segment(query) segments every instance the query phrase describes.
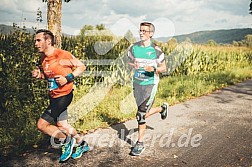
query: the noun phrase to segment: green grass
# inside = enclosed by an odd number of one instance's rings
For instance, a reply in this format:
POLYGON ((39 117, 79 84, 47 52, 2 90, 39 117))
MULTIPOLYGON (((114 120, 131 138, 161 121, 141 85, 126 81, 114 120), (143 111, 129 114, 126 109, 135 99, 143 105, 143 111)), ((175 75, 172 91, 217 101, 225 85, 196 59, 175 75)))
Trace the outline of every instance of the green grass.
MULTIPOLYGON (((230 70, 219 72, 209 73, 205 73, 197 75, 185 76, 187 75, 162 77, 159 86, 154 106, 159 106, 162 102, 167 101, 170 105, 174 105, 181 102, 197 97, 208 94, 218 89, 243 81, 247 79, 252 78, 252 67, 249 66, 244 68, 238 68, 230 70)), ((76 122, 75 122, 74 126, 81 132, 86 132, 94 129, 107 127, 111 125, 135 118, 136 107, 135 104, 134 99, 131 95, 125 102, 121 103, 125 98, 128 95, 133 92, 131 86, 125 86, 121 87, 115 86, 110 89, 110 90, 102 102, 90 112, 76 122), (120 105, 124 103, 124 106, 120 105)), ((78 96, 86 94, 79 91, 80 92, 75 94, 78 96)))
POLYGON ((167 101, 172 105, 193 98, 208 94, 216 90, 242 81, 252 77, 252 67, 246 67, 248 68, 243 68, 235 69, 228 71, 201 74, 197 75, 172 77, 167 77, 162 79, 160 83, 159 89, 159 93, 157 95, 157 101, 167 101))
MULTIPOLYGON (((108 127, 110 125, 128 120, 134 118, 134 110, 129 111, 125 111, 125 107, 123 103, 121 103, 125 98, 128 94, 129 95, 132 91, 130 86, 119 87, 117 86, 113 86, 102 101, 90 112, 89 112, 83 117, 74 123, 75 127, 80 131, 85 131, 93 129, 108 127), (120 106, 122 108, 122 112, 120 108, 120 106)), ((83 92, 79 90, 75 95, 79 97, 84 96, 89 92, 83 92)), ((70 112, 69 110, 70 114, 75 114, 70 112)), ((133 107, 128 107, 131 108, 133 107)))

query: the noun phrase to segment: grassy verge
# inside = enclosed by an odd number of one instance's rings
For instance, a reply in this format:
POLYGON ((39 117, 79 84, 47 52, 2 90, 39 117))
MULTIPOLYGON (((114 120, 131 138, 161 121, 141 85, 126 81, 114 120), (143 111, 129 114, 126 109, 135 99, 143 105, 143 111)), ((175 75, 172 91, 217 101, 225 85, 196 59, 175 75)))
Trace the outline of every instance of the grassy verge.
MULTIPOLYGON (((203 73, 203 74, 187 76, 187 75, 163 77, 160 82, 159 87, 154 106, 159 106, 162 102, 167 101, 171 105, 185 101, 189 99, 197 97, 208 94, 218 89, 243 81, 252 77, 252 66, 242 68, 238 68, 226 71, 210 73, 203 73)), ((104 128, 116 123, 123 122, 127 120, 134 119, 136 110, 133 96, 132 95, 132 89, 130 85, 129 86, 117 87, 115 86, 110 89, 103 101, 90 112, 89 112, 83 117, 77 121, 74 125, 78 130, 85 133, 87 131, 99 128, 104 128)), ((76 94, 77 97, 85 95, 87 92, 78 91, 76 94)))

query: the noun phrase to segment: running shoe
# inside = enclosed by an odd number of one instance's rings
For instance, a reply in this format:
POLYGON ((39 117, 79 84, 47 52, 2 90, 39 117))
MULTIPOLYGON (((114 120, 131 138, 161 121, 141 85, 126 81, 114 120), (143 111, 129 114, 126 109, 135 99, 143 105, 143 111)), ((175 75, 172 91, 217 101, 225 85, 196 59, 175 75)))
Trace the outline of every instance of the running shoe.
POLYGON ((139 156, 145 149, 143 145, 144 144, 139 143, 138 141, 133 148, 130 153, 130 155, 137 156, 139 156))
POLYGON ((89 150, 89 146, 88 146, 87 142, 84 141, 77 147, 76 148, 75 154, 74 152, 71 157, 74 159, 80 158, 81 157, 83 153, 87 152, 89 150))
POLYGON ((166 118, 168 114, 168 107, 169 107, 168 103, 163 103, 161 107, 162 107, 162 111, 160 112, 161 116, 161 118, 162 120, 166 119, 166 118))
POLYGON ((62 146, 62 155, 60 157, 60 162, 63 162, 70 158, 71 154, 72 154, 73 148, 76 142, 76 139, 74 138, 72 138, 70 142, 62 146))

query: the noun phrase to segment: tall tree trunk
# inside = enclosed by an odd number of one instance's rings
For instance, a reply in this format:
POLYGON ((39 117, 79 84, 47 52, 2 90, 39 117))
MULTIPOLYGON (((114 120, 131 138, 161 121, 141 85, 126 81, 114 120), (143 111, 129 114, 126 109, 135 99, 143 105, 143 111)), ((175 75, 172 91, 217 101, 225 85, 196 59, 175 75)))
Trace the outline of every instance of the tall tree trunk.
POLYGON ((55 36, 55 47, 57 48, 61 48, 61 41, 62 33, 61 26, 62 8, 62 0, 48 0, 47 3, 47 16, 48 28, 55 36))

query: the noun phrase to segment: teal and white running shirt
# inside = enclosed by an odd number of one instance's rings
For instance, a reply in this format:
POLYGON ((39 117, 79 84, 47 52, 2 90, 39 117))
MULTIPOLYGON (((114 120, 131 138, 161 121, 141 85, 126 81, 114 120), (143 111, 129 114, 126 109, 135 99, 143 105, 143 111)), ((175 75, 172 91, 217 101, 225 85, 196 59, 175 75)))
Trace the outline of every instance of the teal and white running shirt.
POLYGON ((134 71, 133 82, 138 84, 141 85, 145 85, 158 84, 159 80, 159 76, 154 72, 148 72, 144 70, 144 66, 147 65, 157 68, 165 59, 164 54, 160 48, 153 43, 151 43, 151 45, 146 47, 142 46, 141 45, 140 41, 136 43, 132 45, 131 45, 128 51, 128 57, 130 58, 131 62, 137 62, 139 66, 139 69, 135 69, 134 71))

